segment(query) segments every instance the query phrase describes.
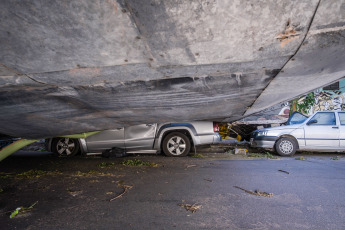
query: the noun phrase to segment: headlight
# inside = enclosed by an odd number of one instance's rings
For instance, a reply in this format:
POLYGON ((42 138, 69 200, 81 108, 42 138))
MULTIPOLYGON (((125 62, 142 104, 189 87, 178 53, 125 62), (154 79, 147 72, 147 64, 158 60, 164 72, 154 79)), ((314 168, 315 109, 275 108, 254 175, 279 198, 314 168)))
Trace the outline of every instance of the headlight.
POLYGON ((269 132, 265 131, 259 131, 257 134, 257 136, 267 136, 267 133, 269 132))

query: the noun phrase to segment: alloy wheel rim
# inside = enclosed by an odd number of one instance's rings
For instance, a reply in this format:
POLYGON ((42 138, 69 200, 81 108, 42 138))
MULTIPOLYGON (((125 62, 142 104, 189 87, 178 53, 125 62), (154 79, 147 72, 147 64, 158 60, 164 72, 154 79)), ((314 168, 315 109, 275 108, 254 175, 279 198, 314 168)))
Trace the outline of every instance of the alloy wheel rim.
POLYGON ((69 138, 62 138, 64 139, 60 139, 57 144, 57 151, 59 154, 60 155, 71 155, 75 148, 75 145, 73 141, 69 138))
POLYGON ((170 138, 167 144, 167 148, 169 152, 173 155, 177 156, 183 154, 186 148, 186 144, 184 139, 178 136, 173 136, 175 137, 170 138))
POLYGON ((279 144, 279 146, 280 150, 285 154, 290 154, 293 150, 293 144, 289 141, 285 140, 283 141, 279 144))

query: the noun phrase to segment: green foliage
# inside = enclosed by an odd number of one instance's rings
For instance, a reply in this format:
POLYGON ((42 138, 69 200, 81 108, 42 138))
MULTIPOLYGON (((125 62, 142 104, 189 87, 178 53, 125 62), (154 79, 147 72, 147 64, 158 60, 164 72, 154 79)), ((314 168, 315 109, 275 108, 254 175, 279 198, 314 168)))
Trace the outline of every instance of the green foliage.
POLYGON ((17 208, 11 213, 10 218, 14 218, 15 217, 19 214, 23 214, 27 212, 31 211, 38 202, 37 200, 36 202, 29 207, 25 207, 21 206, 17 208))
POLYGON ((299 156, 301 157, 295 158, 295 160, 299 160, 303 161, 306 160, 303 156, 299 156))
POLYGON ((250 153, 249 152, 248 157, 257 158, 262 158, 275 159, 279 159, 279 157, 275 156, 268 152, 264 153, 265 154, 261 153, 250 153))
POLYGON ((103 162, 97 165, 99 168, 107 168, 115 165, 115 163, 113 162, 103 162))
POLYGON ((146 162, 136 159, 132 160, 127 160, 122 162, 122 165, 129 166, 145 166, 156 167, 159 165, 155 163, 146 162))
POLYGON ((4 179, 11 178, 11 175, 10 174, 2 173, 0 171, 0 179, 4 179))
POLYGON ((315 103, 315 99, 314 92, 310 92, 312 93, 309 93, 305 96, 303 96, 294 100, 290 103, 290 112, 291 114, 294 110, 294 104, 296 107, 296 111, 306 114, 307 114, 309 109, 313 107, 315 103))
POLYGON ((16 175, 19 177, 21 177, 29 179, 34 178, 38 178, 42 176, 47 175, 48 172, 40 170, 31 170, 24 172, 16 175))
POLYGON ((73 174, 73 176, 80 177, 88 177, 103 176, 115 176, 111 173, 107 173, 101 172, 95 170, 91 170, 87 172, 84 172, 78 171, 73 174))

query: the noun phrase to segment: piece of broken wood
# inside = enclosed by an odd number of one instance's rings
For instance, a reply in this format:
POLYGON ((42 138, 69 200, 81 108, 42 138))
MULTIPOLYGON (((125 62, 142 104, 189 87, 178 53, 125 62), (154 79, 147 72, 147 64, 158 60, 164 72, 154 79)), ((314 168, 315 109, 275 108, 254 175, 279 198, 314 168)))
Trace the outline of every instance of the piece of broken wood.
POLYGON ((261 192, 259 190, 255 190, 255 192, 250 191, 237 186, 232 186, 238 189, 242 190, 247 193, 258 196, 269 197, 273 197, 274 194, 273 193, 261 192))
POLYGON ((126 185, 122 185, 122 186, 124 189, 124 191, 119 195, 109 200, 110 202, 123 196, 127 191, 133 187, 133 186, 126 185))
POLYGON ((187 165, 186 168, 195 167, 197 167, 197 165, 187 165))
POLYGON ((289 172, 282 170, 278 170, 279 172, 283 172, 284 173, 289 174, 289 172))

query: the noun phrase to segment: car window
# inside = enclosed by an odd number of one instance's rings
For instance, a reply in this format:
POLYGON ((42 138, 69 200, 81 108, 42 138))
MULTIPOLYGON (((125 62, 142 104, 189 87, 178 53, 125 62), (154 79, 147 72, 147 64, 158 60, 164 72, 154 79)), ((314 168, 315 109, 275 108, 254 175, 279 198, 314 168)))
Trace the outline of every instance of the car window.
POLYGON ((299 124, 303 123, 304 121, 308 119, 308 117, 298 112, 294 112, 289 118, 289 119, 286 124, 288 125, 299 124))
POLYGON ((345 113, 338 113, 339 115, 340 123, 341 125, 345 125, 345 113))
POLYGON ((330 112, 326 113, 318 113, 310 120, 316 120, 317 122, 318 123, 313 123, 310 125, 335 125, 336 123, 335 114, 333 112, 330 112))

